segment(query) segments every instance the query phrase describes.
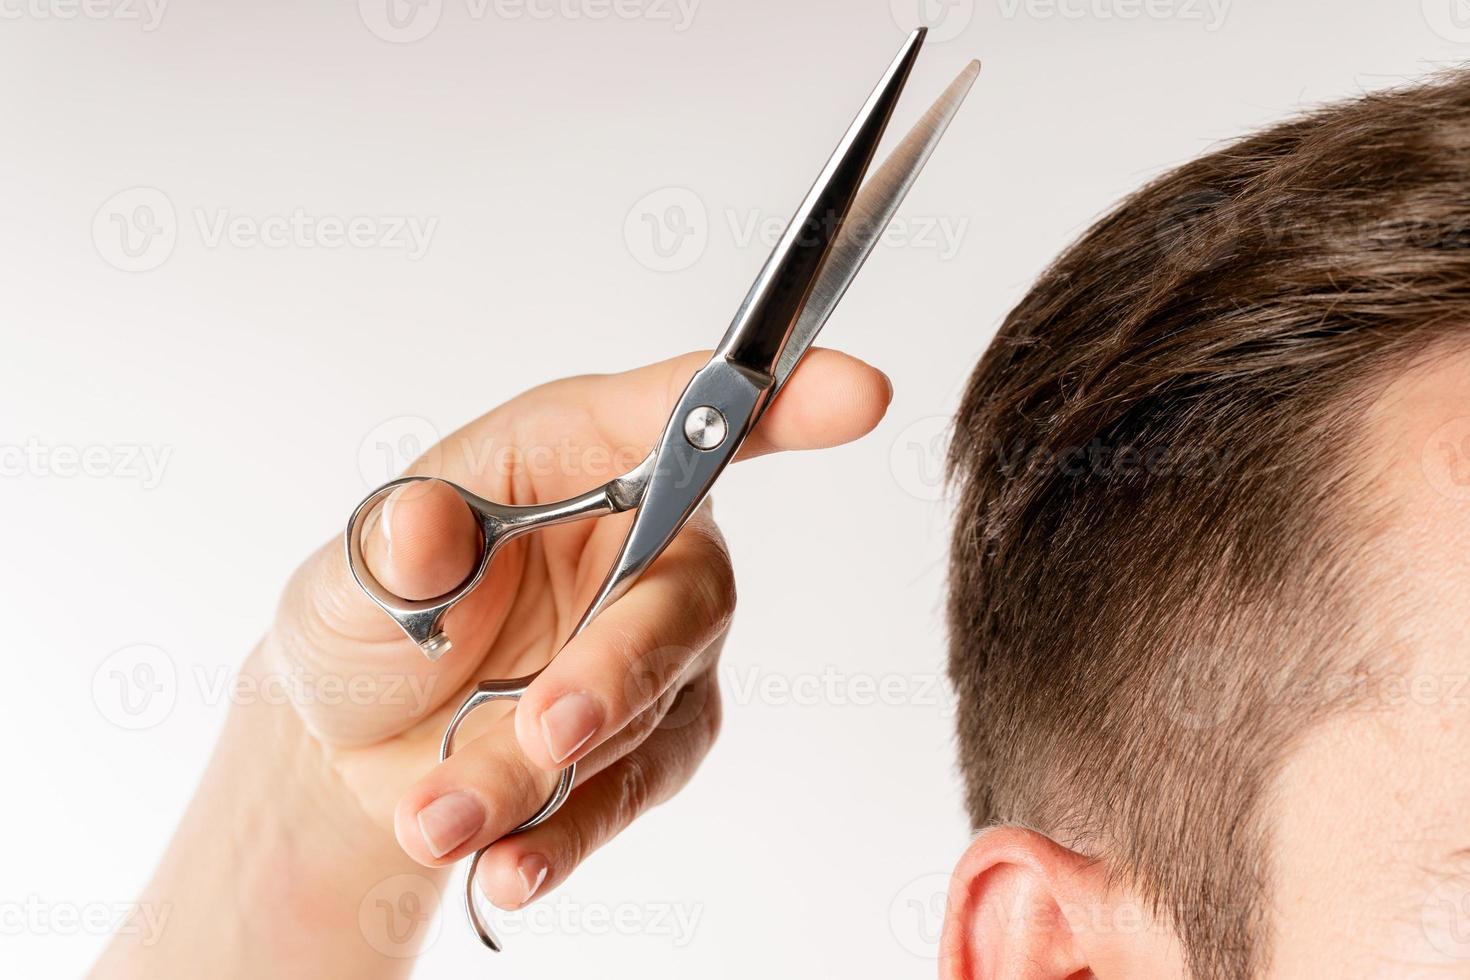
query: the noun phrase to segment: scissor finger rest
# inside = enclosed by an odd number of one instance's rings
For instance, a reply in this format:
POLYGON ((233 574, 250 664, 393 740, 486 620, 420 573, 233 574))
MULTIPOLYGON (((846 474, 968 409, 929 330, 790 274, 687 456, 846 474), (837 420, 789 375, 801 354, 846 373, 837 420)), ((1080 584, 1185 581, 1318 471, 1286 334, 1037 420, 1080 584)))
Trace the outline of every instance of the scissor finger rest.
MULTIPOLYGON (((370 515, 388 496, 403 486, 434 478, 410 477, 393 481, 369 495, 355 510, 348 524, 346 546, 349 569, 364 592, 393 618, 430 660, 437 660, 453 647, 441 626, 446 613, 480 584, 494 555, 505 542, 537 528, 609 513, 623 503, 605 487, 567 501, 542 506, 516 506, 497 504, 448 481, 442 481, 455 490, 475 514, 483 538, 475 567, 460 585, 444 595, 426 600, 410 600, 397 596, 381 584, 368 567, 362 548, 362 536, 370 515)), ((482 681, 461 706, 447 728, 441 746, 441 762, 452 753, 454 737, 463 721, 477 708, 494 701, 518 701, 537 675, 498 681, 482 681)), ((511 833, 527 830, 550 818, 568 798, 575 776, 575 763, 561 771, 555 790, 536 813, 511 833)), ((498 951, 501 946, 479 914, 473 895, 473 881, 483 848, 474 855, 468 869, 465 892, 467 912, 477 934, 488 947, 498 951)))
MULTIPOLYGON (((504 700, 518 701, 537 675, 533 674, 527 677, 504 681, 483 681, 463 704, 447 727, 441 746, 440 761, 447 759, 453 751, 454 738, 462 722, 477 708, 495 701, 504 700)), ((481 917, 474 893, 474 882, 479 862, 487 848, 480 848, 471 858, 465 878, 464 893, 466 913, 481 941, 489 948, 498 952, 503 948, 487 923, 481 917)), ((516 828, 512 833, 518 833, 536 827, 551 817, 569 797, 575 779, 576 767, 574 763, 561 771, 556 786, 551 795, 536 814, 516 828)))

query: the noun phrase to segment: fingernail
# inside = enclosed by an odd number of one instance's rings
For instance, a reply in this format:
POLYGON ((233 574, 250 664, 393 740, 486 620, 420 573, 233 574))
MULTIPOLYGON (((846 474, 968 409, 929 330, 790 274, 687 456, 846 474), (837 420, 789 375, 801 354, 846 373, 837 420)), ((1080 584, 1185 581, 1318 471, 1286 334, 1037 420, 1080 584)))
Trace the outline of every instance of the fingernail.
POLYGON ((380 521, 381 532, 387 548, 388 557, 392 557, 392 515, 399 496, 406 487, 399 487, 384 500, 381 510, 380 521))
POLYGON ((438 798, 420 810, 417 817, 421 832, 434 857, 439 858, 453 850, 481 829, 484 823, 485 811, 479 800, 467 793, 455 792, 438 798))
POLYGON ((585 744, 597 731, 602 724, 603 710, 600 704, 590 696, 581 692, 572 692, 562 696, 542 713, 541 722, 543 737, 553 761, 559 763, 570 756, 585 744))
POLYGON ((549 872, 549 864, 541 855, 530 854, 523 857, 518 864, 517 871, 523 887, 523 893, 519 903, 523 905, 531 900, 544 882, 549 872))
POLYGON ((880 375, 886 391, 884 401, 886 405, 891 404, 894 394, 894 386, 892 380, 885 371, 878 369, 878 374, 880 375))

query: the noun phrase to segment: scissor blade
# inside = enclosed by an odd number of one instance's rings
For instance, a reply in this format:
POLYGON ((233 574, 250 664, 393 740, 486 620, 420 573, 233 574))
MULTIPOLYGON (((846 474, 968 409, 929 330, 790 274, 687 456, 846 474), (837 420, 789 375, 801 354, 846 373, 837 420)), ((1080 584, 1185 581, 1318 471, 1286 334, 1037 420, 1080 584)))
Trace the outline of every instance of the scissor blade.
POLYGON ((752 372, 769 377, 774 375, 778 360, 835 239, 855 199, 915 61, 927 31, 920 27, 908 37, 816 180, 761 271, 718 348, 718 354, 752 372))
POLYGON ((843 297, 882 236, 979 75, 980 63, 973 60, 939 97, 863 187, 852 206, 778 362, 773 400, 843 297))

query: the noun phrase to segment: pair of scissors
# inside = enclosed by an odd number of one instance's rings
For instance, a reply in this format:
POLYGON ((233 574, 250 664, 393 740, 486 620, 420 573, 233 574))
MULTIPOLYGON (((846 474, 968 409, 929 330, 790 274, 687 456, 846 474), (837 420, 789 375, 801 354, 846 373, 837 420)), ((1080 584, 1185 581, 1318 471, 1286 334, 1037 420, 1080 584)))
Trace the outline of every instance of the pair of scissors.
MULTIPOLYGON (((512 506, 493 502, 450 483, 476 515, 483 540, 477 566, 460 587, 435 599, 412 601, 393 595, 376 580, 364 561, 361 536, 369 516, 397 487, 434 477, 412 477, 392 481, 366 497, 351 516, 346 535, 347 561, 358 584, 433 661, 451 651, 452 641, 442 630, 445 614, 479 585, 498 550, 519 536, 554 525, 628 511, 636 512, 620 553, 568 641, 579 634, 602 610, 622 596, 662 553, 695 512, 790 377, 871 253, 977 77, 980 63, 969 63, 865 185, 864 179, 927 32, 921 27, 910 35, 857 116, 782 235, 711 359, 691 379, 650 455, 631 472, 569 500, 531 506, 512 506)), ((452 754, 457 729, 476 708, 497 701, 518 701, 541 671, 520 678, 481 681, 450 721, 441 745, 440 761, 452 754)), ((480 940, 493 951, 502 947, 479 913, 472 883, 483 849, 472 857, 464 885, 467 914, 480 940)), ((563 769, 550 799, 513 833, 527 830, 548 820, 571 794, 576 764, 563 769)))

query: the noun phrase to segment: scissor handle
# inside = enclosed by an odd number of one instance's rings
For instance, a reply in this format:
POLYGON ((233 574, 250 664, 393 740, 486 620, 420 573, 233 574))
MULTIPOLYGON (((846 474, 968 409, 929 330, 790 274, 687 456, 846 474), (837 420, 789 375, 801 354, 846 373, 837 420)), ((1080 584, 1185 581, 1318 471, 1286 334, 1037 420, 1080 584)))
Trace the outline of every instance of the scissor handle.
MULTIPOLYGON (((400 486, 437 478, 407 477, 392 481, 367 496, 352 513, 346 532, 346 554, 350 570, 361 589, 397 623, 430 660, 437 660, 452 648, 441 627, 446 613, 478 586, 496 552, 507 542, 520 535, 539 528, 607 514, 636 506, 646 487, 650 464, 646 461, 630 473, 578 497, 546 505, 516 506, 494 503, 449 481, 443 481, 456 491, 475 514, 481 530, 482 544, 475 567, 460 585, 442 596, 425 600, 407 600, 392 593, 377 580, 368 567, 362 549, 362 531, 373 510, 400 486)), ((440 762, 452 754, 455 735, 466 718, 477 708, 495 701, 518 702, 540 671, 515 679, 481 681, 451 719, 441 744, 440 762)), ((485 848, 476 851, 469 864, 465 881, 466 914, 483 944, 495 952, 503 948, 479 912, 474 895, 474 877, 485 848)), ((561 771, 555 789, 537 812, 511 833, 526 831, 548 820, 569 797, 576 774, 575 762, 561 771)), ((577 631, 587 624, 585 616, 577 631)))
POLYGON ((414 601, 395 595, 379 582, 368 567, 362 548, 362 531, 375 508, 400 486, 439 479, 434 477, 406 477, 389 482, 368 495, 354 510, 346 530, 346 557, 352 576, 365 593, 403 629, 430 661, 438 660, 453 647, 442 628, 445 615, 480 584, 496 552, 509 540, 539 528, 608 514, 620 508, 610 492, 618 480, 575 498, 544 505, 514 506, 492 502, 450 481, 440 479, 459 494, 475 515, 483 536, 479 556, 469 576, 453 590, 435 598, 414 601))
MULTIPOLYGON (((525 677, 500 681, 482 681, 461 706, 447 727, 441 744, 440 761, 444 761, 452 754, 455 735, 463 721, 476 709, 484 705, 501 700, 518 701, 540 672, 525 677)), ((474 880, 480 859, 488 848, 481 848, 475 852, 469 863, 465 878, 464 896, 466 913, 476 933, 484 945, 494 951, 501 952, 501 944, 481 915, 474 895, 474 880)), ((511 833, 519 833, 535 827, 546 821, 560 808, 570 795, 575 778, 576 766, 574 762, 560 772, 557 784, 552 793, 535 815, 514 829, 511 833)))

